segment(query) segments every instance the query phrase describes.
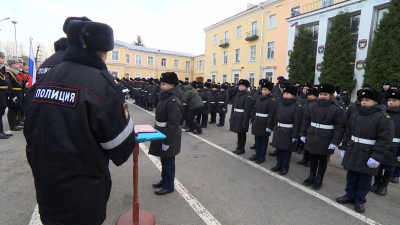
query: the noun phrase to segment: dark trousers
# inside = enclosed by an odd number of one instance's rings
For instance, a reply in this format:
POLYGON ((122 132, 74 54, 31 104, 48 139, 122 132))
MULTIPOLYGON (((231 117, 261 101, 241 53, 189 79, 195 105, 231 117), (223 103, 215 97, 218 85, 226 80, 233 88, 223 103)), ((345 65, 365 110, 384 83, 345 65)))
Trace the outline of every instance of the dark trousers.
POLYGON ((328 156, 326 155, 315 155, 310 153, 309 155, 310 163, 310 172, 314 174, 316 177, 316 175, 320 175, 322 181, 327 168, 328 156))
POLYGON ((135 104, 139 105, 139 96, 134 96, 135 102, 135 104))
POLYGON ((162 166, 162 172, 161 174, 163 182, 163 188, 165 189, 169 189, 174 187, 175 168, 175 156, 171 156, 173 157, 160 157, 162 166))
POLYGON ((225 121, 226 113, 219 113, 219 124, 224 125, 225 123, 225 121))
POLYGON ((246 142, 246 133, 237 133, 238 145, 238 149, 240 149, 244 150, 246 142))
POLYGON ((372 178, 372 175, 368 174, 360 173, 349 169, 346 178, 347 182, 345 190, 346 192, 346 196, 350 199, 355 199, 356 203, 362 204, 366 203, 366 196, 370 190, 372 178))
POLYGON ((268 145, 269 136, 255 136, 256 152, 256 156, 258 156, 260 158, 265 158, 266 153, 268 145))
POLYGON ((198 115, 199 112, 201 116, 202 106, 201 108, 193 109, 190 110, 189 113, 187 121, 188 125, 190 128, 191 129, 200 131, 202 130, 200 126, 196 123, 194 119, 196 115, 198 115))
POLYGON ((15 127, 17 124, 17 118, 19 110, 20 107, 8 107, 8 113, 7 115, 10 128, 10 129, 15 127))
POLYGON ((290 150, 276 149, 276 153, 277 153, 276 157, 277 161, 277 167, 280 168, 288 170, 290 168, 289 164, 291 159, 292 153, 292 151, 290 150))
POLYGON ((216 123, 216 112, 210 112, 211 118, 211 122, 216 123))
POLYGON ((3 131, 3 123, 2 118, 5 112, 6 107, 5 109, 5 107, 0 107, 0 133, 3 133, 4 129, 3 131))
POLYGON ((395 166, 395 171, 394 172, 393 177, 400 177, 400 165, 396 167, 395 166))

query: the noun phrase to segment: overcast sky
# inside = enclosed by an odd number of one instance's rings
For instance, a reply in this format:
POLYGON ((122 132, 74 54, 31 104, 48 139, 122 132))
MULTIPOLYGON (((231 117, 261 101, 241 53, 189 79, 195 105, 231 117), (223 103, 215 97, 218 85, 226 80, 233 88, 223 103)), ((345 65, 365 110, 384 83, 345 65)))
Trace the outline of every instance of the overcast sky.
MULTIPOLYGON (((205 48, 205 37, 204 28, 240 12, 246 10, 248 1, 240 0, 70 0, 66 1, 60 0, 16 0, 11 2, 5 2, 1 4, 0 20, 11 16, 10 20, 0 21, 0 41, 4 42, 10 40, 14 41, 14 29, 11 19, 17 21, 17 42, 24 42, 27 53, 29 49, 29 37, 33 36, 34 42, 43 42, 47 46, 61 37, 66 37, 61 28, 66 17, 73 16, 85 16, 96 22, 108 23, 114 30, 114 39, 131 43, 137 35, 141 35, 146 46, 147 47, 178 51, 193 54, 204 54, 205 48)), ((259 1, 250 3, 258 5, 259 1)))

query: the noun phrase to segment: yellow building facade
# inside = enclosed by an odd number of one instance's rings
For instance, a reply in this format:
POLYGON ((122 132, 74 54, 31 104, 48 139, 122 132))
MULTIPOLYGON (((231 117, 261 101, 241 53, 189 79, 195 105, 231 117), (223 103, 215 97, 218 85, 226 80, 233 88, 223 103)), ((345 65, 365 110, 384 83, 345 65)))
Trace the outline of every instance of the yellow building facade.
POLYGON ((296 1, 288 0, 271 0, 255 5, 249 4, 247 10, 219 22, 204 29, 206 36, 205 60, 204 79, 210 79, 216 83, 221 82, 238 83, 239 79, 248 79, 252 86, 258 86, 258 80, 265 78, 275 83, 277 76, 285 76, 286 70, 286 66, 288 38, 288 32, 291 25, 285 20, 302 12, 308 7, 312 7, 314 0, 300 0, 296 1))
POLYGON ((114 76, 120 78, 148 78, 159 79, 160 75, 165 72, 175 72, 181 81, 192 81, 198 79, 203 79, 204 73, 204 68, 197 68, 195 64, 198 61, 203 61, 205 56, 197 56, 190 54, 158 49, 144 47, 132 45, 121 41, 115 41, 114 49, 108 53, 106 64, 110 73, 114 76))

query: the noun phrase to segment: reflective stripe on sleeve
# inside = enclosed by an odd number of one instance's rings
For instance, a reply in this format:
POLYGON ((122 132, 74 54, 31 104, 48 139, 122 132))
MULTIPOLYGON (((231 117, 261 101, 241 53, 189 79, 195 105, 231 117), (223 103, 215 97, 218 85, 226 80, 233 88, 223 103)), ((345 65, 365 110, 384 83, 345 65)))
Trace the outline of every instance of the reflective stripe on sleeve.
POLYGON ((129 122, 125 128, 117 137, 112 140, 105 143, 100 143, 100 145, 104 148, 102 149, 108 150, 112 149, 118 146, 124 141, 125 141, 128 136, 133 132, 134 124, 133 126, 133 122, 130 118, 129 122))

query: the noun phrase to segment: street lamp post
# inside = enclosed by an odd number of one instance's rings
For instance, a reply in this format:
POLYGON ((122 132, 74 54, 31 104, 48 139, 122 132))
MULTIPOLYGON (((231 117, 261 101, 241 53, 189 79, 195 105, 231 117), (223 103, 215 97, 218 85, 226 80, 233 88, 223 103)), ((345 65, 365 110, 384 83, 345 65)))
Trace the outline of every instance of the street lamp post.
POLYGON ((17 44, 16 29, 16 25, 17 21, 11 21, 14 25, 15 35, 15 39, 16 51, 15 49, 16 53, 15 57, 18 57, 17 50, 17 44))
POLYGON ((2 21, 10 19, 10 17, 6 17, 8 18, 1 19, 0 21, 2 21))

